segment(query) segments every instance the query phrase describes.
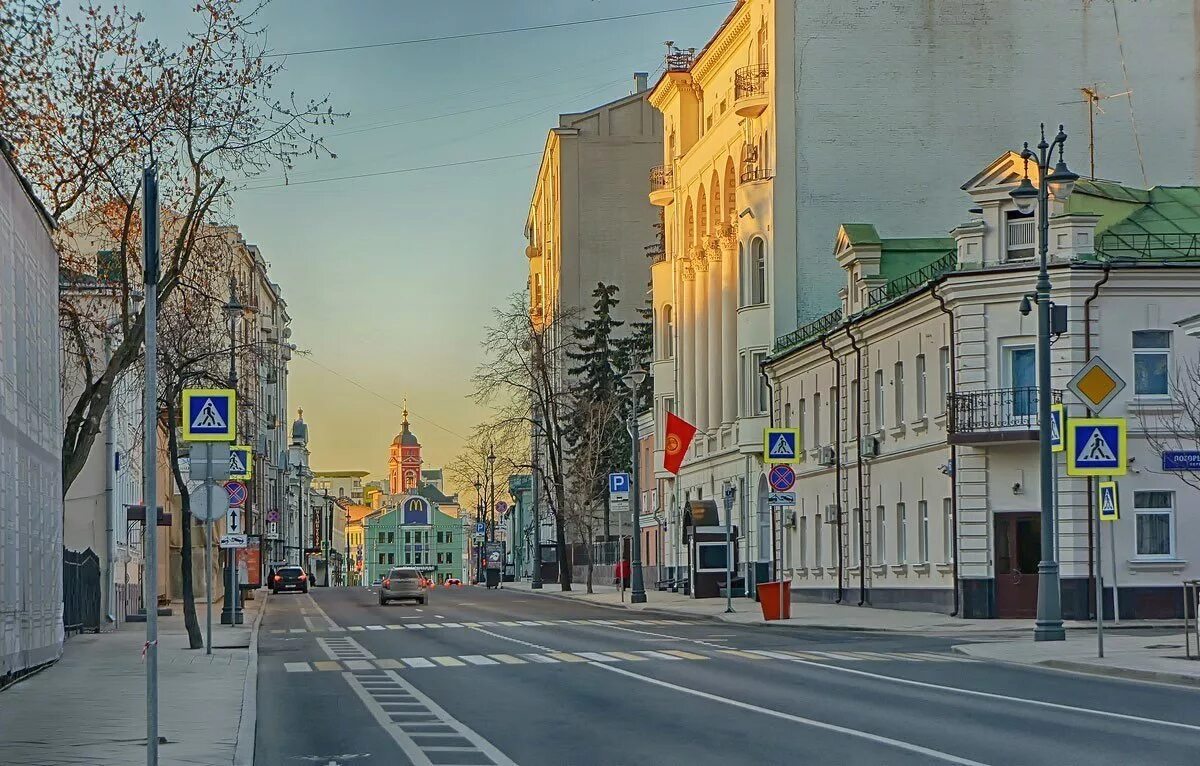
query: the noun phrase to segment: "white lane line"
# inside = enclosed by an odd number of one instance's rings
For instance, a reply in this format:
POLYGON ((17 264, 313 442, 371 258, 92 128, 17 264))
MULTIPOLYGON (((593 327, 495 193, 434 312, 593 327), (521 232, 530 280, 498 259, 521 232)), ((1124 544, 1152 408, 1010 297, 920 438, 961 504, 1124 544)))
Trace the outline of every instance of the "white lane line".
POLYGON ((297 628, 291 628, 293 629, 289 629, 289 633, 295 634, 308 632, 305 630, 307 629, 297 628))
POLYGON ((311 672, 312 669, 307 662, 285 662, 284 665, 286 672, 311 672))
MULTIPOLYGON (((348 629, 350 631, 357 632, 361 632, 366 629, 362 626, 349 626, 348 629)), ((232 574, 230 579, 233 579, 232 574)))
POLYGON ((681 658, 666 654, 661 652, 649 650, 639 650, 633 653, 644 656, 651 657, 657 659, 679 661, 681 658))
POLYGON ((617 658, 609 656, 596 652, 575 652, 578 656, 583 657, 596 662, 610 663, 619 661, 617 658))
POLYGON ((770 658, 776 659, 789 660, 795 659, 795 657, 779 652, 764 650, 749 650, 753 653, 770 658))
POLYGON ((458 657, 473 665, 494 665, 499 664, 497 661, 482 655, 462 655, 458 657))
POLYGON ((454 622, 447 622, 449 623, 444 623, 444 627, 449 628, 456 628, 463 627, 463 624, 454 622))
POLYGON ((391 630, 400 630, 405 629, 405 625, 395 624, 390 624, 385 627, 391 630))
POLYGON ((434 614, 435 618, 440 619, 447 619, 442 615, 438 614, 434 614))
POLYGON ((838 672, 882 680, 899 684, 1015 703, 1019 705, 1028 705, 1137 723, 1146 723, 1181 729, 1200 733, 1200 726, 1178 722, 1073 706, 1026 698, 947 686, 895 677, 839 666, 794 659, 791 662, 833 672, 838 672))
MULTIPOLYGON (((658 686, 749 711, 870 741, 960 766, 988 766, 982 762, 964 758, 904 741, 811 719, 772 709, 758 706, 638 674, 613 665, 593 663, 593 667, 601 668, 605 670, 658 686)), ((824 665, 816 665, 820 667, 829 667, 824 665)))
POLYGON ((347 660, 343 662, 348 670, 371 670, 376 667, 370 662, 366 660, 347 660))
POLYGON ((416 657, 406 657, 401 659, 405 664, 412 668, 425 668, 434 667, 435 664, 424 658, 416 657))
POLYGON ((380 625, 367 625, 366 628, 370 631, 374 631, 385 630, 384 626, 380 625))
POLYGON ((470 628, 481 633, 543 651, 548 652, 557 651, 549 647, 497 633, 478 627, 470 628))
POLYGON ((394 671, 387 671, 387 675, 391 677, 444 723, 454 728, 477 749, 485 754, 497 766, 517 766, 517 764, 508 758, 496 747, 487 740, 464 724, 455 719, 432 699, 426 695, 394 671))
POLYGON ((524 621, 518 621, 517 624, 523 626, 536 626, 542 624, 537 621, 522 620, 524 621))
POLYGON ((597 621, 593 620, 592 623, 597 623, 608 629, 621 631, 656 637, 660 639, 668 639, 693 643, 715 649, 727 648, 720 644, 705 640, 659 633, 656 632, 625 627, 614 624, 603 624, 603 621, 597 621))
POLYGON ((549 656, 539 654, 528 653, 520 655, 526 658, 532 662, 536 663, 549 664, 557 663, 559 661, 549 656))
POLYGON ((340 628, 317 603, 315 599, 310 595, 305 594, 308 599, 311 606, 322 619, 327 623, 329 630, 334 631, 340 630, 340 628))

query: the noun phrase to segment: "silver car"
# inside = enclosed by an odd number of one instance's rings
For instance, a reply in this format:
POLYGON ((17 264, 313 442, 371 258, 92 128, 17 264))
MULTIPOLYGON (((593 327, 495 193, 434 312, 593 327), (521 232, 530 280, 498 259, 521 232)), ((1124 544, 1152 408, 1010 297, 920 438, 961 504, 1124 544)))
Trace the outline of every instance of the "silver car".
POLYGON ((416 568, 396 567, 389 570, 388 574, 384 577, 379 587, 379 605, 386 605, 389 601, 409 599, 423 605, 426 601, 426 591, 423 586, 424 579, 416 568))

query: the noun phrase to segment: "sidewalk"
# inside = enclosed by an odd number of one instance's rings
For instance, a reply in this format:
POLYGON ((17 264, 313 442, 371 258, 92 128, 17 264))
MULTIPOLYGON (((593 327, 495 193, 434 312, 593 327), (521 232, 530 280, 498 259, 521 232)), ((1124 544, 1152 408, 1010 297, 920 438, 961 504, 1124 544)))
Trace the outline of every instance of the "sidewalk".
MULTIPOLYGON (((546 583, 542 591, 530 591, 554 597, 576 599, 595 605, 712 618, 734 623, 844 630, 965 635, 1032 631, 1034 620, 992 619, 963 619, 940 613, 856 606, 854 599, 842 605, 792 602, 792 619, 767 622, 763 620, 760 605, 752 599, 733 598, 734 614, 725 614, 726 599, 693 599, 680 593, 665 591, 647 590, 647 604, 630 604, 627 590, 623 601, 618 590, 612 586, 594 586, 594 594, 585 594, 585 584, 573 583, 571 592, 562 593, 558 584, 546 583)), ((1125 620, 1121 627, 1178 627, 1179 621, 1140 621, 1135 624, 1125 620)), ((1094 632, 1095 626, 1091 621, 1067 621, 1063 624, 1069 630, 1094 632)), ((529 590, 528 580, 503 584, 507 588, 529 590)))
POLYGON ((1195 686, 1200 686, 1200 660, 1185 659, 1184 635, 1154 636, 1104 635, 1105 658, 1098 658, 1096 636, 1092 634, 1069 636, 1066 642, 1034 642, 1030 638, 954 646, 954 651, 977 658, 1028 665, 1035 665, 1100 675, 1195 686))
MULTIPOLYGON (((141 654, 146 635, 144 623, 127 623, 117 632, 74 636, 67 640, 62 658, 55 664, 0 693, 0 762, 17 766, 56 766, 64 764, 127 766, 145 762, 145 667, 141 654)), ((253 697, 250 693, 246 721, 242 721, 248 676, 255 667, 250 648, 266 598, 261 592, 245 604, 245 624, 234 628, 219 625, 219 605, 214 605, 213 654, 188 649, 180 601, 173 604, 175 616, 159 618, 159 762, 164 766, 234 764, 240 730, 253 746, 253 697)), ((204 605, 197 604, 198 615, 204 632, 204 605)))

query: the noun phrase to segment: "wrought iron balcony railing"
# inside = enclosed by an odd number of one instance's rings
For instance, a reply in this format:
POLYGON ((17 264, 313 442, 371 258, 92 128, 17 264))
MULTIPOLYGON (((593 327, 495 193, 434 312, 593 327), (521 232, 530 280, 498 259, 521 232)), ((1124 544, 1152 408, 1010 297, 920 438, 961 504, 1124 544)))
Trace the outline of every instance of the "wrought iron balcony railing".
POLYGON ((773 178, 773 172, 768 168, 757 166, 744 167, 740 174, 739 179, 740 184, 744 184, 749 183, 768 180, 773 178))
POLYGON ((815 337, 829 331, 841 323, 843 316, 843 310, 839 308, 795 330, 776 339, 773 352, 778 353, 797 345, 810 338, 815 337))
POLYGON ((651 192, 666 191, 673 189, 673 173, 671 167, 661 165, 652 168, 649 176, 651 192))
POLYGON ((735 101, 746 97, 767 95, 767 90, 769 75, 769 67, 766 63, 739 68, 736 72, 734 80, 734 97, 735 101))
POLYGON ((871 305, 904 295, 946 272, 954 269, 957 263, 957 253, 952 251, 941 258, 919 269, 892 280, 885 284, 868 291, 866 304, 871 305))
MULTIPOLYGON (((980 390, 955 393, 948 398, 949 411, 948 434, 952 443, 964 443, 990 441, 1032 441, 1038 438, 1039 423, 1038 414, 1038 392, 1036 387, 1015 387, 1013 388, 980 390)), ((1051 390, 1051 403, 1062 403, 1062 390, 1051 390)))

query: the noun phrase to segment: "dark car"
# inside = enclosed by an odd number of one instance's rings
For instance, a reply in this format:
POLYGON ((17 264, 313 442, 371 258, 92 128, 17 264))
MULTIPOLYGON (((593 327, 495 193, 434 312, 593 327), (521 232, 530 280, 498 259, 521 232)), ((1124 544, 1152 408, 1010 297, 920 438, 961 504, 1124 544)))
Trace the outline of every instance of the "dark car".
POLYGON ((300 566, 290 566, 277 569, 269 586, 274 594, 287 590, 297 591, 305 593, 309 592, 309 578, 300 566))

